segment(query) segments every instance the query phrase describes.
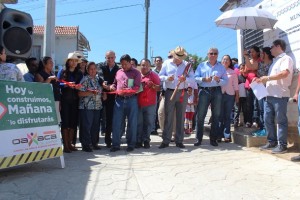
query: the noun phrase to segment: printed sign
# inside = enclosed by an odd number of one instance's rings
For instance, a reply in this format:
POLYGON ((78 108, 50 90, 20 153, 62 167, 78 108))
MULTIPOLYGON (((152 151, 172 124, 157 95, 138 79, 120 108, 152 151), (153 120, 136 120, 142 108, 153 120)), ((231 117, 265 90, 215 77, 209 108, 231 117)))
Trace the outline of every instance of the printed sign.
POLYGON ((36 161, 59 156, 62 156, 60 133, 57 120, 54 99, 51 85, 47 84, 23 82, 7 81, 0 80, 0 138, 0 169, 13 166, 27 163, 30 156, 34 155, 36 156, 29 161, 36 161), (29 157, 23 162, 19 162, 16 160, 17 156, 20 160, 24 157, 29 157), (45 157, 46 152, 50 152, 51 150, 52 154, 50 154, 45 157))

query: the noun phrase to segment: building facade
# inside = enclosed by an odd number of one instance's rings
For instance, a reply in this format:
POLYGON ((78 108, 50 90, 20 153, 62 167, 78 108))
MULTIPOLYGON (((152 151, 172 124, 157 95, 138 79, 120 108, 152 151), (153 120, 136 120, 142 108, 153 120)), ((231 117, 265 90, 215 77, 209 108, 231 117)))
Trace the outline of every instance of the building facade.
MULTIPOLYGON (((88 58, 88 51, 90 51, 90 47, 89 42, 83 34, 79 31, 79 27, 77 26, 56 26, 55 29, 55 65, 58 66, 62 66, 65 64, 66 58, 69 52, 76 51, 81 51, 86 58, 88 58)), ((34 26, 33 31, 33 43, 31 55, 32 57, 41 58, 43 54, 44 32, 44 26, 34 26)))
MULTIPOLYGON (((228 0, 220 9, 221 11, 225 11, 233 9, 239 7, 255 7, 264 9, 272 13, 278 20, 273 29, 257 30, 237 30, 238 50, 239 60, 243 60, 242 53, 244 49, 249 49, 251 46, 256 45, 259 47, 271 46, 273 41, 277 39, 282 39, 286 41, 287 45, 286 53, 291 56, 294 61, 294 72, 293 80, 291 88, 291 97, 294 95, 297 84, 298 75, 299 71, 295 69, 299 68, 300 62, 300 42, 299 38, 300 28, 300 0, 238 0, 228 0)), ((288 105, 288 113, 290 142, 296 144, 300 149, 300 140, 297 127, 298 115, 298 109, 296 103, 290 102, 288 105)))

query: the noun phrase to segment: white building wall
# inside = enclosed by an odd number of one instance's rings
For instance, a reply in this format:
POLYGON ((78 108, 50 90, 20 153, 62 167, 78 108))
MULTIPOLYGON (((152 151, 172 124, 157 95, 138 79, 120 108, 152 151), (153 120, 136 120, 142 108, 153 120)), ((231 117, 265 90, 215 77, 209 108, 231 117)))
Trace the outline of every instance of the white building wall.
MULTIPOLYGON (((72 52, 77 50, 77 37, 75 36, 56 36, 55 49, 55 61, 54 61, 56 66, 64 66, 68 53, 72 52)), ((41 48, 40 56, 41 55, 43 55, 43 36, 41 35, 34 35, 33 38, 33 46, 40 46, 41 48)))
MULTIPOLYGON (((267 10, 273 14, 278 20, 274 27, 272 30, 268 29, 264 30, 264 46, 271 46, 273 41, 277 39, 281 39, 285 40, 287 44, 287 48, 286 53, 293 58, 295 65, 295 69, 292 84, 290 88, 291 90, 291 97, 294 95, 297 84, 298 76, 298 72, 296 68, 300 68, 300 0, 242 0, 240 4, 241 7, 248 7, 252 6, 257 7, 261 6, 262 8, 267 10)), ((296 130, 297 123, 298 117, 298 109, 296 103, 290 102, 288 106, 288 110, 289 128, 296 128, 291 130, 296 130)), ((242 59, 242 41, 239 35, 239 31, 237 31, 238 45, 239 59, 242 59)))
MULTIPOLYGON (((279 20, 275 25, 273 30, 267 29, 264 30, 264 46, 271 46, 272 42, 276 39, 282 39, 286 41, 287 45, 287 49, 286 53, 292 57, 295 62, 295 67, 300 66, 300 58, 299 54, 300 48, 300 1, 298 0, 241 0, 239 7, 248 7, 253 6, 257 7, 261 6, 262 8, 267 10, 273 14, 279 20)), ((237 33, 238 47, 241 47, 240 31, 238 29, 237 33)), ((239 49, 239 53, 241 53, 243 49, 239 49)), ((240 54, 239 58, 241 59, 242 55, 240 54)))

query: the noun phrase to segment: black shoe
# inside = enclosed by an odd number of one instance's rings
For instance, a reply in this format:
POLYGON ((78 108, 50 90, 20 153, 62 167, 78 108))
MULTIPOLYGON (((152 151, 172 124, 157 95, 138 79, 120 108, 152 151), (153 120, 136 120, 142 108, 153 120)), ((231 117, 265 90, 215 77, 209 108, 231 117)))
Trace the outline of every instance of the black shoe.
POLYGON ((224 138, 224 142, 227 143, 233 142, 232 141, 232 139, 230 138, 224 138))
POLYGON ((134 148, 132 147, 127 147, 126 151, 129 152, 135 151, 134 150, 134 148))
POLYGON ((276 143, 272 143, 268 142, 268 143, 264 145, 259 148, 261 150, 265 150, 275 148, 277 146, 276 143))
POLYGON ((198 142, 194 143, 194 146, 200 146, 201 145, 201 141, 196 141, 198 142))
POLYGON ((144 142, 144 147, 145 149, 149 149, 150 147, 150 143, 147 141, 144 142))
POLYGON ((182 144, 184 143, 176 143, 176 147, 183 148, 184 148, 186 147, 182 144))
POLYGON ((291 161, 296 162, 300 162, 300 155, 296 156, 295 156, 291 158, 291 161))
POLYGON ((280 145, 282 144, 278 145, 272 150, 272 154, 282 154, 287 152, 287 146, 285 145, 280 145))
POLYGON ((216 140, 210 140, 210 144, 213 146, 218 146, 218 144, 216 140))
POLYGON ((89 147, 82 147, 82 151, 89 152, 93 152, 93 150, 89 147))
POLYGON ((111 143, 107 144, 106 145, 107 148, 111 148, 112 144, 111 146, 111 143))
POLYGON ((239 123, 238 122, 234 122, 234 128, 237 128, 239 123))
POLYGON ((120 150, 120 147, 112 147, 110 150, 110 152, 115 152, 120 150))
POLYGON ((137 142, 135 146, 135 148, 142 148, 143 147, 141 142, 137 142))
POLYGON ((163 149, 164 148, 169 147, 169 144, 161 143, 161 146, 160 144, 159 149, 163 149))
POLYGON ((158 132, 155 130, 151 132, 151 135, 158 135, 158 132))
POLYGON ((222 142, 222 139, 217 139, 217 142, 220 143, 222 142))
POLYGON ((101 147, 97 145, 93 145, 93 149, 96 150, 101 150, 101 147))

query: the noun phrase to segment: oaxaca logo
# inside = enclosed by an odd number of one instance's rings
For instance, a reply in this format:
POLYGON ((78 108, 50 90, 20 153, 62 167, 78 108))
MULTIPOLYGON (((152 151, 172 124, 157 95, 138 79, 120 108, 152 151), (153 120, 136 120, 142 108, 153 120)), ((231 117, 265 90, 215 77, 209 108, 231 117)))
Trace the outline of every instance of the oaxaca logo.
POLYGON ((31 134, 27 134, 27 137, 29 141, 28 140, 28 144, 30 147, 33 142, 37 145, 38 145, 37 134, 38 133, 29 133, 31 134))
POLYGON ((6 114, 7 110, 7 109, 0 101, 0 119, 6 114))
POLYGON ((37 133, 31 133, 27 134, 27 137, 21 138, 17 138, 12 140, 12 144, 16 145, 23 144, 28 144, 29 147, 34 144, 38 145, 40 141, 41 142, 44 142, 53 140, 57 139, 56 132, 54 131, 46 131, 45 133, 44 131, 42 135, 38 135, 37 133))

